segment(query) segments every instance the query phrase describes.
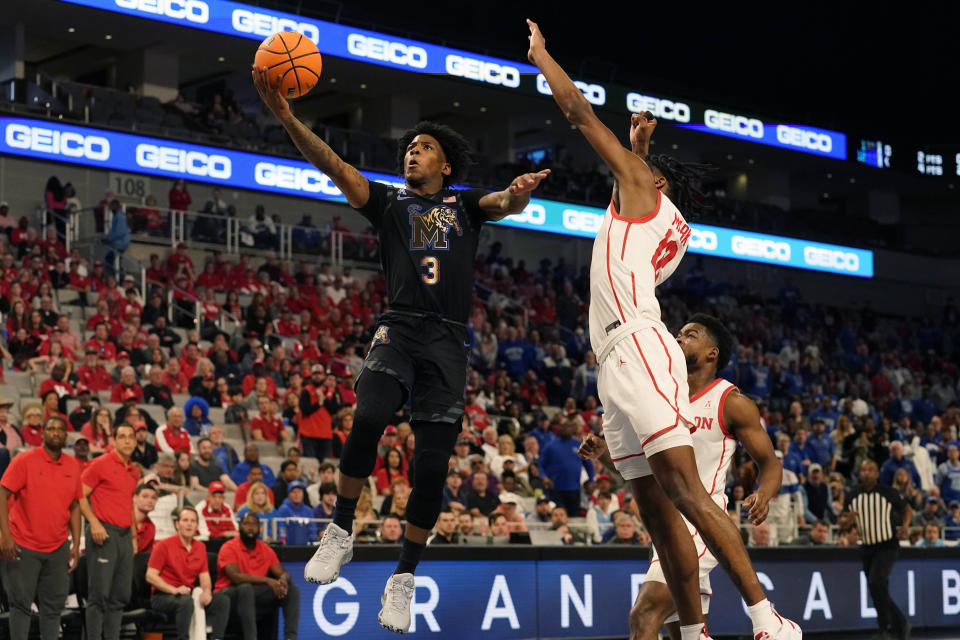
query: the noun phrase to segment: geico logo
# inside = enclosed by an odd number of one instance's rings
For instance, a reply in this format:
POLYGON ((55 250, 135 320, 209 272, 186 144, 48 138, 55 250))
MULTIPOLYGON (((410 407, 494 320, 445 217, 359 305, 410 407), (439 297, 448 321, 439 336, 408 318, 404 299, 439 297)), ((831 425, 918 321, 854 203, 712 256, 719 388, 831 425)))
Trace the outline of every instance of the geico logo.
POLYGON ((209 8, 206 2, 199 0, 115 0, 117 7, 136 10, 141 12, 167 16, 175 19, 191 21, 197 23, 207 23, 209 18, 209 8))
MULTIPOLYGON (((573 82, 590 103, 597 106, 601 106, 605 105, 606 99, 606 92, 604 87, 600 85, 586 83, 582 81, 577 80, 573 82)), ((545 95, 552 95, 552 91, 549 86, 545 78, 542 74, 538 74, 536 85, 539 92, 545 95)))
POLYGON ((626 97, 627 109, 633 113, 642 113, 649 110, 656 118, 685 123, 689 123, 691 116, 691 109, 687 104, 640 94, 633 92, 629 92, 626 97))
POLYGON ((732 249, 735 254, 756 257, 784 262, 789 262, 791 255, 791 249, 787 243, 757 238, 746 237, 739 235, 734 235, 732 239, 732 249))
POLYGON ((544 225, 546 221, 546 210, 542 205, 536 204, 530 204, 519 214, 510 217, 510 220, 519 223, 523 223, 538 226, 544 225))
POLYGON ((421 69, 427 66, 428 57, 427 53, 423 48, 354 33, 349 35, 347 40, 348 50, 351 54, 362 57, 389 62, 421 69))
POLYGON ((738 135, 756 138, 762 138, 764 134, 764 125, 760 120, 732 114, 723 113, 708 109, 705 112, 705 123, 708 128, 729 132, 738 135))
POLYGON ((105 137, 60 131, 41 127, 32 127, 24 124, 12 123, 7 126, 5 137, 6 144, 12 148, 29 150, 74 158, 84 158, 101 161, 109 159, 110 154, 110 143, 105 137))
POLYGON ((182 149, 173 147, 161 147, 146 143, 137 145, 135 152, 135 159, 138 165, 142 167, 187 174, 197 176, 224 179, 230 178, 232 173, 231 160, 226 156, 182 149))
POLYGON ((700 249, 712 251, 718 249, 718 239, 716 233, 708 230, 699 230, 695 228, 691 228, 692 233, 689 243, 690 248, 700 249))
POLYGON ((826 152, 832 151, 832 140, 829 135, 786 125, 778 125, 776 131, 778 141, 784 144, 826 152))
POLYGON ((568 229, 574 231, 582 231, 596 233, 602 225, 603 216, 587 212, 568 209, 564 209, 562 216, 563 226, 568 229))
POLYGON ((321 193, 331 196, 341 195, 340 191, 325 174, 313 169, 300 169, 295 167, 264 162, 260 162, 255 167, 255 181, 260 185, 269 186, 312 193, 321 193))
POLYGON ((512 88, 518 87, 520 82, 520 74, 518 69, 506 65, 502 65, 477 59, 450 54, 446 56, 445 63, 446 72, 451 75, 512 88))
POLYGON ((239 32, 248 33, 265 37, 280 31, 294 31, 303 34, 315 43, 319 43, 319 31, 317 27, 309 23, 300 23, 293 20, 263 13, 254 12, 242 9, 237 9, 233 11, 231 19, 233 28, 239 32))
POLYGON ((844 270, 854 272, 859 271, 859 257, 855 254, 850 252, 812 247, 804 247, 804 260, 808 265, 825 267, 838 270, 844 270))

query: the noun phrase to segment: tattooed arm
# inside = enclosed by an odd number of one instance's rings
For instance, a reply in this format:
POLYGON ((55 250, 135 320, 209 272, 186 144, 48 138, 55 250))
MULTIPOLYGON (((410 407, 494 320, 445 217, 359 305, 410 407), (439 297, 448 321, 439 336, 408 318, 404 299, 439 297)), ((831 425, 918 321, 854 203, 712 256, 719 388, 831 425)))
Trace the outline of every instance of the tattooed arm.
POLYGON ((326 174, 345 196, 349 205, 355 208, 362 207, 369 200, 369 182, 356 168, 344 162, 328 145, 292 114, 287 100, 282 96, 278 83, 271 84, 267 78, 266 69, 255 69, 252 72, 253 81, 262 100, 284 127, 293 142, 306 160, 326 174))

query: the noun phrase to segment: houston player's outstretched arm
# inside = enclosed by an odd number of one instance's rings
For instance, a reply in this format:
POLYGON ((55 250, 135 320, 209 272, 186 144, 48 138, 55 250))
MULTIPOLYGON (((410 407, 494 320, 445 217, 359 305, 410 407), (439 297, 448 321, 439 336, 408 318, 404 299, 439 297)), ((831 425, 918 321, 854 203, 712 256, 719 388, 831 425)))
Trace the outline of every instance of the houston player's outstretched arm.
POLYGON ((267 75, 267 70, 253 68, 252 73, 253 81, 262 100, 284 127, 297 148, 308 161, 328 176, 344 195, 351 207, 362 207, 369 199, 369 181, 356 168, 343 161, 329 146, 293 115, 288 103, 281 93, 279 80, 271 85, 267 75))
MULTIPOLYGON (((658 195, 652 172, 645 162, 634 152, 625 148, 616 137, 598 118, 590 104, 564 71, 545 49, 545 40, 536 23, 528 19, 527 23, 530 29, 528 59, 540 69, 549 85, 555 100, 569 122, 577 127, 611 170, 622 192, 629 192, 631 203, 637 210, 645 212, 652 211, 657 206, 658 195)), ((645 125, 651 134, 655 124, 655 120, 648 120, 645 125)))
POLYGON ((735 389, 729 393, 724 403, 724 422, 731 426, 731 431, 736 440, 740 441, 747 452, 759 467, 759 481, 757 490, 746 498, 744 505, 749 507, 748 517, 753 525, 761 524, 766 518, 769 511, 769 501, 778 494, 782 479, 782 465, 776 456, 770 439, 761 424, 759 412, 754 402, 735 389))

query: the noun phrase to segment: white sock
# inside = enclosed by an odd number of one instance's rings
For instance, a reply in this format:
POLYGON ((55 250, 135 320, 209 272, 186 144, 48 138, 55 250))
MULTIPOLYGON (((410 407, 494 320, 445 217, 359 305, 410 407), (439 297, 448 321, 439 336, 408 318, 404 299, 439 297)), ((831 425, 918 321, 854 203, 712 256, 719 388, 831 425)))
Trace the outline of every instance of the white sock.
POLYGON ((774 615, 772 607, 767 599, 764 599, 747 608, 752 621, 754 633, 764 630, 778 630, 782 624, 778 618, 774 615))
POLYGON ((692 625, 680 626, 681 640, 703 640, 702 632, 705 624, 699 623, 692 625))

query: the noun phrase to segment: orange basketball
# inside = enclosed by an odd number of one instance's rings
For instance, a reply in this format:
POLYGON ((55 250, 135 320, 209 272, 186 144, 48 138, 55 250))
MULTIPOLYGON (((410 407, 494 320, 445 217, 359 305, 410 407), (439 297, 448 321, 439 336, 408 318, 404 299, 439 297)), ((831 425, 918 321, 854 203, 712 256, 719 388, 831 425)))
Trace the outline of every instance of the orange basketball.
POLYGON ((322 66, 322 59, 316 45, 307 37, 300 33, 292 31, 281 31, 270 36, 263 41, 257 50, 254 61, 255 68, 260 69, 266 67, 269 80, 273 84, 280 78, 282 94, 289 99, 299 97, 309 92, 319 80, 322 66))

